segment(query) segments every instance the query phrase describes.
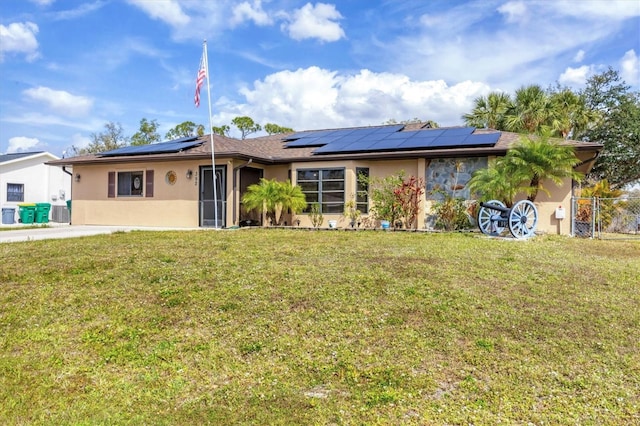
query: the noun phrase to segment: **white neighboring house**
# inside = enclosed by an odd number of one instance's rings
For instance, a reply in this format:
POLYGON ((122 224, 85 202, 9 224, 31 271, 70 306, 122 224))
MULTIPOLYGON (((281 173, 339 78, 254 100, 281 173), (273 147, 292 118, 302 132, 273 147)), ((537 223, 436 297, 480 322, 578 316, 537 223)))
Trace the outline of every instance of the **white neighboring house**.
POLYGON ((46 162, 59 159, 60 158, 48 152, 41 151, 37 152, 26 152, 6 154, 0 154, 0 208, 2 208, 4 222, 6 209, 15 209, 14 222, 17 223, 19 218, 19 203, 50 203, 51 207, 49 220, 63 222, 69 222, 69 217, 66 201, 71 198, 71 182, 72 176, 70 168, 65 168, 46 165, 46 162))

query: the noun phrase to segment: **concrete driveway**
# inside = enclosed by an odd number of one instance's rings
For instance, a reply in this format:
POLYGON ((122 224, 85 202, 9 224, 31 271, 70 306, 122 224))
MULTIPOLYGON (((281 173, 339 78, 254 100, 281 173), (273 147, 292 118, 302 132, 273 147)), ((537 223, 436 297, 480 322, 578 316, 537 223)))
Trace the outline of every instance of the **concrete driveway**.
MULTIPOLYGON (((5 243, 27 241, 78 237, 112 233, 117 232, 126 232, 134 230, 146 230, 150 231, 173 230, 195 230, 203 228, 171 228, 149 227, 115 226, 100 226, 76 225, 49 223, 49 227, 37 228, 29 228, 25 226, 24 229, 0 230, 0 243, 5 243)), ((20 225, 11 225, 12 228, 20 225)))

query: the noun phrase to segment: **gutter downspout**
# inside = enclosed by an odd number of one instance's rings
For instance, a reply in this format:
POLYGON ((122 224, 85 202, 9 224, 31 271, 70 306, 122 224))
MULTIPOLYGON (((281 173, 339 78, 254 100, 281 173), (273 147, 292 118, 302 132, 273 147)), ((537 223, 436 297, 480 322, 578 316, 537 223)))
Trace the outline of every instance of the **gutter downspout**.
MULTIPOLYGON (((70 176, 71 180, 71 186, 70 184, 71 192, 69 195, 69 200, 73 199, 72 198, 73 184, 73 173, 67 170, 65 165, 62 166, 62 171, 70 176)), ((69 213, 69 222, 70 226, 72 224, 71 217, 71 210, 69 213)))
POLYGON ((237 166, 233 170, 233 206, 232 223, 236 226, 237 214, 237 205, 236 201, 237 193, 237 171, 243 168, 248 166, 252 163, 252 159, 248 159, 247 163, 237 166))

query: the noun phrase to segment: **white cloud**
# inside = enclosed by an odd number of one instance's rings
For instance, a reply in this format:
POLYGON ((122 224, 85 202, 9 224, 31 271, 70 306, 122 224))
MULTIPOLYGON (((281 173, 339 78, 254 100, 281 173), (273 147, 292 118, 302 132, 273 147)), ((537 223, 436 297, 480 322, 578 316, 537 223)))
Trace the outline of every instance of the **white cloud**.
POLYGON ((73 95, 65 91, 55 90, 46 87, 38 86, 40 87, 24 90, 23 94, 32 100, 38 102, 42 102, 56 113, 68 116, 80 116, 85 115, 89 112, 93 105, 93 100, 86 97, 73 95))
POLYGON ((153 19, 157 19, 166 23, 173 27, 179 27, 186 26, 190 21, 189 15, 185 14, 179 2, 175 0, 156 0, 152 1, 144 0, 127 0, 132 4, 143 10, 145 12, 153 19))
POLYGON ((36 36, 39 30, 38 26, 35 23, 29 22, 23 23, 12 23, 7 26, 0 25, 0 62, 3 60, 5 53, 24 53, 29 61, 35 60, 39 57, 38 48, 38 43, 36 36))
POLYGON ((585 84, 587 79, 591 76, 592 72, 592 67, 585 65, 577 68, 573 68, 569 67, 562 73, 558 79, 558 81, 562 84, 570 86, 580 86, 585 84))
POLYGON ((512 91, 526 82, 537 82, 544 85, 553 83, 567 67, 567 57, 571 59, 575 52, 601 44, 603 40, 615 37, 626 20, 640 13, 638 2, 629 1, 617 2, 534 1, 507 2, 497 9, 488 6, 486 1, 473 1, 441 11, 435 9, 409 22, 407 29, 401 36, 385 39, 378 34, 377 44, 362 52, 369 52, 371 61, 379 58, 379 68, 407 75, 415 79, 445 79, 448 83, 467 80, 482 81, 503 90, 512 91), (505 19, 491 31, 487 31, 483 22, 495 22, 497 16, 505 19), (620 10, 598 16, 596 10, 605 10, 609 5, 620 10))
POLYGON ((7 153, 13 153, 20 152, 29 151, 38 146, 41 142, 36 138, 32 138, 21 136, 16 137, 9 138, 9 145, 7 153))
POLYGON ((574 62, 582 62, 585 56, 585 51, 581 49, 580 49, 573 58, 574 62))
POLYGON ((292 16, 288 17, 289 22, 282 25, 283 30, 287 31, 290 37, 296 40, 315 38, 327 42, 335 42, 346 36, 341 26, 335 21, 342 19, 342 15, 337 11, 334 5, 330 4, 318 3, 314 6, 308 3, 301 8, 294 11, 292 16))
POLYGON ((47 6, 54 3, 56 1, 54 0, 29 0, 33 3, 37 4, 41 6, 47 6))
POLYGON ((512 1, 504 4, 500 6, 497 10, 504 15, 508 23, 516 23, 526 19, 528 15, 528 11, 527 7, 523 1, 512 1))
POLYGON ((89 3, 85 3, 81 5, 74 9, 70 9, 62 11, 55 12, 53 16, 55 20, 66 20, 75 19, 98 10, 104 6, 107 2, 100 0, 89 3))
POLYGON ((231 24, 236 25, 248 20, 252 21, 257 25, 262 26, 271 25, 273 22, 269 15, 262 9, 261 0, 254 0, 252 4, 246 1, 245 1, 233 7, 233 15, 231 19, 231 24))
POLYGON ((628 84, 636 87, 640 87, 640 70, 639 59, 635 51, 632 49, 625 53, 621 61, 621 76, 625 81, 628 84))
POLYGON ((247 115, 262 123, 273 122, 299 130, 365 125, 378 125, 390 119, 399 121, 415 118, 435 121, 443 125, 457 125, 461 123, 460 114, 472 108, 474 98, 489 92, 491 88, 485 84, 467 81, 451 86, 441 80, 433 81, 415 81, 403 74, 380 73, 364 70, 352 75, 345 75, 317 67, 310 67, 293 71, 283 71, 269 75, 265 79, 254 82, 252 87, 246 87, 241 90, 246 102, 242 104, 234 103, 226 99, 219 100, 215 109, 225 111, 215 117, 215 123, 228 123, 234 116, 247 115))

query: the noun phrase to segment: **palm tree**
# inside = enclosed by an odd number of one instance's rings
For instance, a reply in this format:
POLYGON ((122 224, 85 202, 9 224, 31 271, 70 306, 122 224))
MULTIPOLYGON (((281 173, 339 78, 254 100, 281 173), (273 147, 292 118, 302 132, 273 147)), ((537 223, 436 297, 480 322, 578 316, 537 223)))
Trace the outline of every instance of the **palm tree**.
POLYGON ((518 144, 508 151, 505 157, 506 167, 515 179, 522 182, 529 181, 529 184, 522 188, 528 195, 528 200, 534 202, 540 190, 549 193, 542 185, 544 180, 550 180, 557 185, 561 185, 564 178, 581 179, 582 175, 573 169, 581 161, 575 156, 573 147, 568 145, 562 145, 550 139, 547 133, 538 138, 521 137, 518 144))
POLYGON ((507 115, 505 122, 506 126, 506 130, 522 133, 527 133, 531 134, 540 132, 551 116, 551 103, 549 97, 539 85, 532 85, 530 86, 522 87, 515 92, 514 108, 507 115))
POLYGON ((278 225, 280 221, 281 213, 290 209, 294 213, 302 211, 307 205, 305 196, 299 186, 293 186, 289 180, 285 182, 279 182, 275 179, 271 180, 262 178, 259 184, 250 185, 244 195, 242 200, 243 204, 248 211, 257 210, 264 212, 272 224, 278 225))
POLYGON ((475 105, 472 113, 463 115, 462 117, 466 125, 481 128, 490 128, 500 130, 504 130, 504 119, 506 114, 512 107, 511 97, 508 94, 500 92, 491 92, 486 97, 482 96, 475 99, 474 102, 475 105))
POLYGON ((587 108, 584 97, 576 94, 567 88, 561 91, 551 94, 550 98, 551 106, 551 127, 553 131, 558 133, 562 138, 567 139, 572 136, 583 133, 591 123, 597 121, 597 116, 595 112, 587 108))
POLYGON ((487 168, 476 170, 467 184, 467 187, 471 193, 480 194, 480 201, 497 200, 503 202, 508 208, 513 205, 515 197, 520 190, 521 179, 514 174, 503 157, 498 159, 487 168))

